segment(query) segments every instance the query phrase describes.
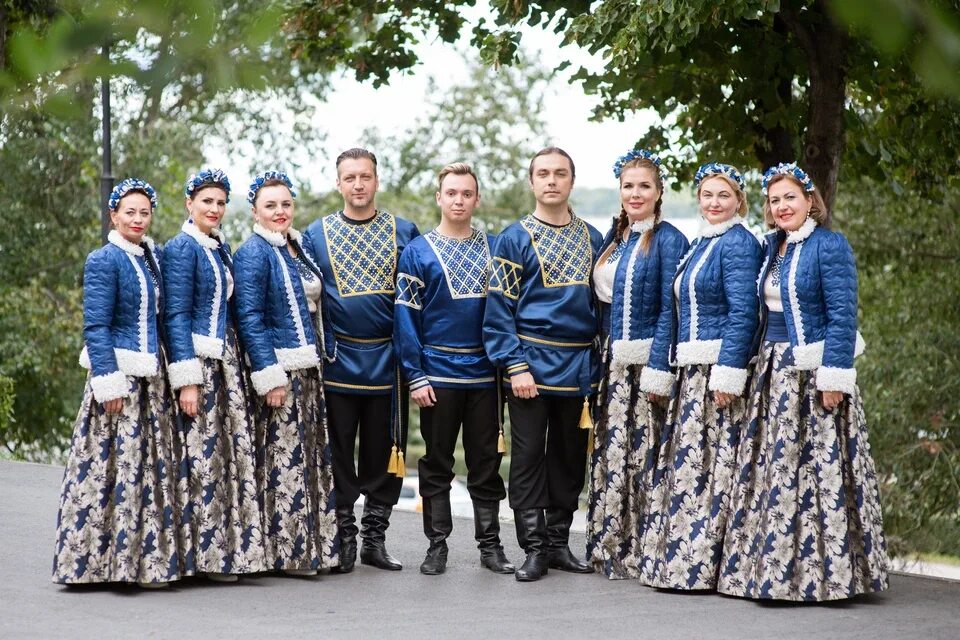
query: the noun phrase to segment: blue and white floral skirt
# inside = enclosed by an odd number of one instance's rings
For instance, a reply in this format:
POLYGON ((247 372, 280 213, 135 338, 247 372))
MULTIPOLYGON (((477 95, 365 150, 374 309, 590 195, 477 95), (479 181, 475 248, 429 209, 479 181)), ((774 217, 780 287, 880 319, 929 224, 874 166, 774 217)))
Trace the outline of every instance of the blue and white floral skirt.
POLYGON ((601 413, 594 430, 594 450, 591 460, 591 487, 587 521, 587 552, 589 561, 596 571, 604 573, 611 579, 637 578, 643 530, 643 517, 647 510, 658 443, 663 428, 666 412, 665 408, 649 401, 646 393, 640 391, 639 382, 642 367, 638 365, 625 366, 608 366, 605 388, 599 399, 601 413))
POLYGON ((887 559, 877 478, 868 442, 865 417, 858 389, 831 412, 823 409, 814 372, 794 370, 789 344, 765 342, 750 387, 748 415, 738 461, 738 479, 733 495, 731 520, 725 543, 719 590, 727 594, 752 598, 804 601, 836 600, 888 588, 887 559))
POLYGON ((325 403, 319 368, 307 368, 289 372, 284 405, 277 408, 268 408, 263 397, 257 398, 256 423, 258 455, 257 473, 264 519, 263 536, 267 567, 276 570, 319 569, 338 565, 339 543, 335 511, 335 501, 331 454, 328 437, 325 403))
POLYGON ((663 431, 642 544, 643 552, 640 580, 649 586, 686 590, 707 590, 716 588, 723 540, 728 520, 731 486, 736 470, 736 457, 745 405, 744 398, 737 398, 725 409, 718 409, 708 388, 710 365, 689 365, 680 370, 677 395, 671 400, 667 423, 663 431))
POLYGON ((181 436, 183 452, 180 459, 183 514, 181 529, 181 550, 188 572, 223 573, 251 573, 265 570, 262 534, 262 519, 256 482, 256 456, 251 412, 235 341, 230 337, 222 360, 201 358, 203 377, 198 415, 192 419, 181 415, 181 436))
POLYGON ((118 582, 169 582, 180 578, 182 569, 177 540, 178 509, 175 503, 177 478, 173 439, 172 402, 165 375, 151 377, 126 377, 131 390, 118 414, 108 414, 94 398, 88 376, 72 439, 61 491, 52 579, 54 583, 71 584, 118 582))

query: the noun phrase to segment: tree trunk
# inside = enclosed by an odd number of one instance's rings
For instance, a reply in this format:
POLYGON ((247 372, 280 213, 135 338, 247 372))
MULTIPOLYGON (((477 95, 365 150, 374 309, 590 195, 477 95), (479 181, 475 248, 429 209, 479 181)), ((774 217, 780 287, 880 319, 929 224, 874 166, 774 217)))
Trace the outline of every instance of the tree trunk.
MULTIPOLYGON (((768 129, 757 123, 755 130, 761 139, 754 145, 754 153, 764 169, 781 162, 789 162, 797 158, 793 140, 793 134, 790 128, 784 125, 777 125, 768 129)), ((770 80, 776 83, 776 91, 778 99, 774 104, 768 104, 759 97, 757 101, 757 111, 762 115, 789 106, 792 102, 792 84, 796 72, 792 69, 779 69, 775 70, 776 76, 770 80)), ((775 16, 773 24, 773 39, 777 42, 783 41, 788 34, 788 28, 780 16, 775 16)), ((768 42, 763 46, 771 46, 768 42)))

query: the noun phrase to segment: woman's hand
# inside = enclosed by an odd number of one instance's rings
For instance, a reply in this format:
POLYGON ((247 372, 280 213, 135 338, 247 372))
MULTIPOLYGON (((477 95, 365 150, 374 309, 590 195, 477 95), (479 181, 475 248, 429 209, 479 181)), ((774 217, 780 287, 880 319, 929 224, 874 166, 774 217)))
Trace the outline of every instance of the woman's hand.
POLYGON ((101 403, 106 413, 111 414, 117 414, 122 410, 123 406, 123 398, 118 398, 101 403))
POLYGON ((649 402, 654 404, 663 405, 667 404, 669 398, 666 396, 660 395, 652 392, 648 392, 647 397, 649 402))
POLYGON ((436 397, 431 385, 427 385, 410 392, 411 397, 418 407, 433 407, 436 403, 436 397))
POLYGON ((511 383, 513 394, 517 397, 523 399, 531 399, 538 396, 538 390, 534 379, 531 373, 527 372, 523 372, 511 376, 511 383))
POLYGON ((843 400, 844 393, 839 391, 823 391, 822 394, 821 401, 824 408, 828 411, 833 411, 843 400))
POLYGON ((198 385, 186 385, 180 389, 179 396, 179 405, 184 414, 191 418, 196 418, 198 411, 198 407, 199 389, 198 385))
POLYGON ((285 386, 275 388, 268 392, 265 397, 267 406, 269 407, 276 408, 281 407, 284 403, 286 392, 285 386))
POLYGON ((713 394, 715 404, 720 409, 725 409, 738 397, 734 394, 726 393, 718 391, 714 391, 713 394))

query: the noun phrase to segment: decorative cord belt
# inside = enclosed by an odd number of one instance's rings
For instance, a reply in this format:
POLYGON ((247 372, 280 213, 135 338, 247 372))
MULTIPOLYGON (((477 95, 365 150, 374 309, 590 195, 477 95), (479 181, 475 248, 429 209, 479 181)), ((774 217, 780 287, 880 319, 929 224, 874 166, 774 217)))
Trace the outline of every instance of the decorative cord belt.
POLYGON ((337 333, 334 336, 339 340, 360 344, 380 344, 392 341, 392 337, 378 338, 358 338, 337 333))
POLYGON ((438 345, 428 345, 424 345, 424 348, 433 350, 454 353, 461 353, 465 354, 478 353, 483 353, 484 349, 482 346, 478 347, 453 347, 438 345))
POLYGON ((562 348, 578 349, 587 348, 593 346, 593 342, 571 342, 552 340, 518 333, 517 335, 520 340, 543 345, 562 348))

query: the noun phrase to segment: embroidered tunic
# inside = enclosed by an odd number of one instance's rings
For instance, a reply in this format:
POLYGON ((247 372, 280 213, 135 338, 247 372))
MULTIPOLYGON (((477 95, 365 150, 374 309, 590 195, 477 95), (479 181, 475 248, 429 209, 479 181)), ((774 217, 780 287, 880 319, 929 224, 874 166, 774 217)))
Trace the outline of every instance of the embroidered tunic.
POLYGON ((495 385, 495 369, 486 356, 482 342, 482 323, 486 302, 490 263, 490 247, 493 237, 475 228, 470 237, 465 239, 447 237, 434 230, 412 241, 404 251, 398 269, 395 320, 395 341, 401 366, 412 390, 428 385, 444 388, 472 388, 491 387, 495 385))
POLYGON ((396 378, 394 355, 392 344, 396 266, 400 255, 409 242, 420 235, 415 225, 381 210, 367 220, 355 221, 348 218, 340 211, 312 223, 304 235, 304 249, 318 265, 323 274, 329 316, 337 339, 338 346, 337 359, 324 368, 324 385, 336 392, 368 395, 390 393, 396 378))
POLYGON ((549 395, 588 395, 596 386, 600 375, 595 344, 598 331, 598 312, 594 305, 591 284, 591 270, 604 239, 598 231, 574 215, 568 225, 556 226, 544 223, 531 214, 510 226, 499 236, 493 253, 491 281, 483 328, 484 343, 491 361, 506 370, 505 384, 509 384, 509 376, 530 370, 541 393, 549 395))

